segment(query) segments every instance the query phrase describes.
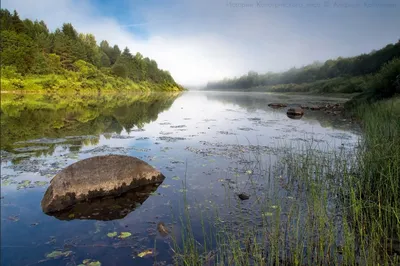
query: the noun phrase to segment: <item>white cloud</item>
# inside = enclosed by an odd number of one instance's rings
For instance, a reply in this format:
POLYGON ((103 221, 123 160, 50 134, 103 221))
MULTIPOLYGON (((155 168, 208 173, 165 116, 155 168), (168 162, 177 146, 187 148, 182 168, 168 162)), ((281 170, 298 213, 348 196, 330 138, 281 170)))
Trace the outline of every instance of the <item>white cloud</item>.
POLYGON ((145 8, 138 6, 136 1, 132 3, 133 14, 140 9, 141 15, 145 20, 139 23, 135 21, 127 21, 122 25, 114 18, 101 15, 92 3, 74 0, 38 0, 34 1, 22 0, 2 0, 3 8, 16 9, 22 18, 43 19, 51 29, 61 26, 63 22, 71 22, 79 32, 93 33, 99 41, 104 39, 113 44, 118 44, 122 50, 126 45, 133 53, 137 52, 156 60, 160 67, 170 71, 176 81, 182 84, 195 85, 226 77, 238 76, 252 70, 262 72, 283 70, 295 66, 299 66, 318 60, 324 60, 332 57, 353 55, 379 48, 387 43, 397 41, 396 17, 387 16, 385 21, 376 19, 380 10, 309 9, 283 8, 231 8, 226 3, 208 0, 198 1, 174 0, 169 4, 149 5, 145 8), (130 29, 137 27, 145 28, 149 35, 147 39, 140 38, 131 33, 130 29))

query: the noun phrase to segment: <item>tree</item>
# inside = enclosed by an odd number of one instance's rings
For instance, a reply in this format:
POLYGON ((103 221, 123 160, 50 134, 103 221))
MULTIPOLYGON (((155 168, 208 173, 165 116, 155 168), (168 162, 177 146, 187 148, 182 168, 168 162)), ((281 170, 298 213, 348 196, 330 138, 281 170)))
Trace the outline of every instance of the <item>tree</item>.
POLYGON ((124 65, 120 64, 115 64, 112 68, 112 70, 113 74, 119 77, 123 78, 127 78, 128 74, 127 72, 127 68, 124 65))
POLYGON ((25 34, 17 34, 17 32, 9 31, 1 31, 2 38, 1 45, 1 55, 2 65, 12 65, 16 67, 19 73, 24 74, 29 73, 35 59, 36 51, 36 47, 34 43, 30 37, 25 34))

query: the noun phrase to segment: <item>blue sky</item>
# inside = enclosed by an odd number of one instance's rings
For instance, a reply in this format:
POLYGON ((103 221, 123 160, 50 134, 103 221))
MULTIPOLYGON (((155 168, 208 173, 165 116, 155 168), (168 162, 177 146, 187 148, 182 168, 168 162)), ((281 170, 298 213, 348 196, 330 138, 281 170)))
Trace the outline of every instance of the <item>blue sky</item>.
POLYGON ((51 29, 61 26, 63 22, 71 22, 79 32, 93 33, 98 41, 105 39, 112 44, 117 44, 123 49, 126 45, 133 53, 139 52, 157 61, 160 67, 169 70, 177 81, 185 85, 200 85, 212 80, 242 75, 251 70, 260 72, 281 71, 294 66, 299 67, 317 60, 322 61, 340 56, 351 56, 377 49, 400 39, 400 1, 396 0, 369 1, 351 0, 274 0, 254 1, 250 0, 234 1, 206 0, 120 0, 116 1, 94 0, 2 0, 2 8, 16 9, 22 18, 43 19, 51 29))

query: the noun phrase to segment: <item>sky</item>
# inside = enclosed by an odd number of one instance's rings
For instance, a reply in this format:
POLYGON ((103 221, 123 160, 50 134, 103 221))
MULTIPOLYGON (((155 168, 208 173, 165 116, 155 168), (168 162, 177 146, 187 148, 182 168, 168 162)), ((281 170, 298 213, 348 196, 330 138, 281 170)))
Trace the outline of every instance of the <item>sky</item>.
POLYGON ((121 49, 128 47, 132 53, 139 52, 145 56, 157 61, 159 67, 169 71, 177 82, 186 86, 194 86, 203 85, 210 81, 244 75, 249 71, 256 71, 260 73, 284 71, 292 67, 299 67, 317 61, 323 61, 341 56, 353 56, 381 48, 400 39, 400 0, 261 0, 236 0, 232 1, 210 0, 118 0, 111 1, 98 0, 2 0, 2 7, 11 10, 16 9, 21 18, 44 20, 52 31, 66 22, 72 23, 78 32, 94 34, 97 41, 106 40, 112 45, 117 44, 121 49))

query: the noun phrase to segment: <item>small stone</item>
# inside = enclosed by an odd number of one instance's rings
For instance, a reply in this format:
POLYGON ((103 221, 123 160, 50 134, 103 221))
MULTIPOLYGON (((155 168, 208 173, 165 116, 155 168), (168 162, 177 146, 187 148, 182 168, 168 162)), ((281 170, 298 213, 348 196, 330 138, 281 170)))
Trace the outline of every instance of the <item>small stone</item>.
POLYGON ((249 195, 248 195, 244 193, 241 193, 237 196, 242 200, 248 200, 249 199, 249 195))

